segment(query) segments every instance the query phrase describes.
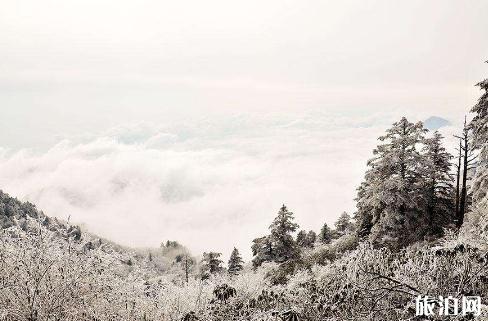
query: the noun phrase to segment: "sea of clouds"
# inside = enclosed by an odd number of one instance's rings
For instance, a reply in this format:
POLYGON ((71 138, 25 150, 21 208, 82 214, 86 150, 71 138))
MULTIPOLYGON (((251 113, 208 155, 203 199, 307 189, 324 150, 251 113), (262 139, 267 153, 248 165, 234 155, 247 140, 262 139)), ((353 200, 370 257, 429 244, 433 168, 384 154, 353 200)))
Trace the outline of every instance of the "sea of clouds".
MULTIPOLYGON (((157 246, 164 240, 177 240, 187 246, 196 254, 211 250, 223 252, 226 257, 235 245, 249 258, 251 241, 267 232, 267 228, 283 203, 293 212, 301 228, 319 230, 325 221, 331 226, 342 211, 353 212, 356 189, 363 177, 367 159, 371 157, 378 138, 391 123, 399 118, 397 113, 348 117, 338 114, 310 112, 299 114, 239 115, 217 119, 205 118, 172 124, 140 123, 120 126, 96 133, 71 137, 46 150, 0 150, 0 186, 6 192, 21 199, 33 202, 46 213, 82 225, 91 232, 129 246, 157 246)), ((447 130, 448 136, 453 130, 450 126, 447 130)))

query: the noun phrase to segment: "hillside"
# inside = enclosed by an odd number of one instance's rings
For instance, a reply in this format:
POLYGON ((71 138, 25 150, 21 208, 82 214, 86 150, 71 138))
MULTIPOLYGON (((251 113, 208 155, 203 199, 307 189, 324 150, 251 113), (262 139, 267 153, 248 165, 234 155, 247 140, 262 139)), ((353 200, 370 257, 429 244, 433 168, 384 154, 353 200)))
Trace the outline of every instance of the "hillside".
POLYGON ((247 268, 234 278, 226 274, 214 275, 203 281, 193 275, 187 282, 178 281, 172 271, 157 269, 147 256, 142 256, 135 251, 120 247, 83 232, 67 223, 50 218, 29 203, 23 203, 1 192, 0 214, 2 219, 0 275, 0 320, 50 320, 54 316, 63 320, 272 320, 279 315, 285 320, 287 315, 299 316, 305 320, 348 320, 352 315, 357 320, 397 320, 412 314, 415 308, 415 296, 422 294, 458 293, 484 295, 488 294, 488 256, 486 247, 474 247, 472 240, 448 235, 434 244, 416 244, 398 253, 385 248, 376 249, 365 243, 358 244, 353 234, 347 234, 330 243, 305 250, 300 260, 293 264, 266 263, 256 270, 247 268), (222 286, 235 290, 235 294, 221 297, 215 290, 222 286))
POLYGON ((142 270, 149 275, 154 275, 168 268, 174 257, 163 257, 163 251, 160 249, 131 249, 117 244, 86 231, 82 231, 80 227, 49 216, 38 210, 35 205, 29 202, 21 202, 0 190, 0 227, 6 234, 15 235, 19 238, 38 235, 48 235, 57 242, 65 246, 71 245, 82 248, 84 253, 96 252, 99 256, 103 254, 109 256, 117 262, 118 268, 122 270, 142 270), (151 261, 149 261, 149 253, 151 253, 151 261))

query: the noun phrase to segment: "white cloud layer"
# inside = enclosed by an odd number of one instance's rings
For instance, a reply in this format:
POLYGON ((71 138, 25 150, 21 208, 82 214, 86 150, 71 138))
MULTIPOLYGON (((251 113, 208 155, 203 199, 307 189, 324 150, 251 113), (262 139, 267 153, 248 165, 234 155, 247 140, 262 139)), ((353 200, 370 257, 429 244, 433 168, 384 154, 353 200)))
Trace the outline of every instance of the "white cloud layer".
POLYGON ((207 250, 215 250, 229 253, 233 246, 238 246, 249 258, 251 240, 265 233, 282 202, 295 212, 297 221, 302 228, 318 230, 324 222, 331 224, 343 210, 352 211, 354 206, 355 189, 362 178, 365 164, 378 137, 393 119, 393 115, 379 117, 375 115, 356 119, 315 112, 300 115, 262 116, 243 115, 219 120, 203 120, 175 126, 155 126, 146 123, 128 126, 120 126, 98 134, 64 140, 45 152, 35 152, 27 150, 4 152, 0 158, 0 186, 7 192, 24 200, 35 202, 47 214, 85 224, 88 230, 121 243, 133 246, 155 246, 167 239, 180 241, 197 253, 207 250))

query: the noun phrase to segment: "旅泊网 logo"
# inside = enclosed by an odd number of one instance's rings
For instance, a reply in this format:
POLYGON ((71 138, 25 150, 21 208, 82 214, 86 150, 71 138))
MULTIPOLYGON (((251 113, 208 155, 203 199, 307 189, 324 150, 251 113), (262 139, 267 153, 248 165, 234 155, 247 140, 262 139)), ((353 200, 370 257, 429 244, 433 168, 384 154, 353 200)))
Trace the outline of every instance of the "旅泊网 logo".
POLYGON ((421 295, 416 298, 416 316, 429 316, 438 315, 442 316, 465 315, 471 314, 478 317, 481 313, 481 297, 477 296, 462 296, 460 299, 452 296, 445 297, 441 296, 436 297, 430 296, 423 296, 421 295))

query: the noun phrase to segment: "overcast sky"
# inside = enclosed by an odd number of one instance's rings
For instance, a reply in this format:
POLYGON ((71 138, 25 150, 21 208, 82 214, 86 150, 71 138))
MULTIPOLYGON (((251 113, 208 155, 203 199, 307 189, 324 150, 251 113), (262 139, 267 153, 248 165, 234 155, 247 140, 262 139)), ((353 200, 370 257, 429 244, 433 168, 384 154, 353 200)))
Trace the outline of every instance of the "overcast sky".
POLYGON ((387 126, 403 114, 416 121, 435 114, 451 121, 454 126, 443 130, 450 134, 480 94, 473 84, 486 77, 488 53, 488 1, 480 1, 154 1, 12 1, 0 0, 0 188, 20 198, 34 201, 49 214, 85 223, 89 229, 128 245, 156 245, 167 238, 178 239, 196 252, 211 249, 227 252, 236 244, 249 254, 249 241, 263 233, 283 201, 289 205, 302 227, 318 229, 324 221, 332 223, 342 210, 353 211, 355 192, 376 139, 387 126))

